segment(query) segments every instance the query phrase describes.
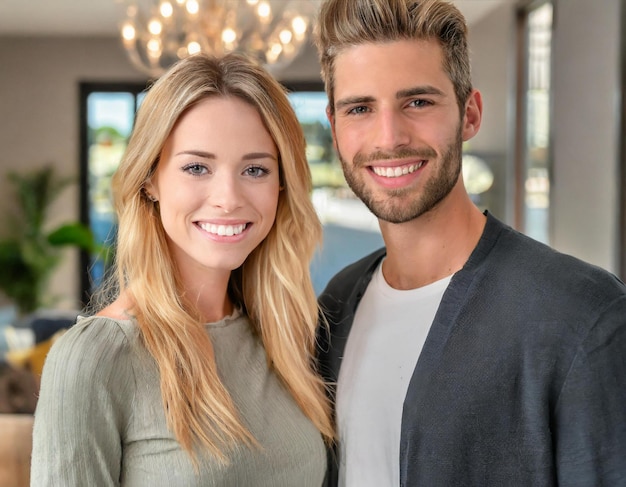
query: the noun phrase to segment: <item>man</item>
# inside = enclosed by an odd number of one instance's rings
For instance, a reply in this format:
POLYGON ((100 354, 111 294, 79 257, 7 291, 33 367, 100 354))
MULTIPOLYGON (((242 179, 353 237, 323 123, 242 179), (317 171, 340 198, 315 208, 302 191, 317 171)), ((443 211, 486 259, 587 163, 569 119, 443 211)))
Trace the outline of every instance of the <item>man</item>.
POLYGON ((611 486, 626 485, 626 286, 614 276, 525 237, 474 206, 465 189, 461 174, 462 143, 478 133, 482 114, 481 94, 471 86, 466 23, 455 6, 440 0, 326 0, 321 9, 316 40, 329 101, 328 112, 335 143, 349 185, 378 218, 386 247, 345 268, 333 278, 319 299, 327 322, 320 332, 320 369, 333 388, 338 432, 337 465, 331 462, 330 481, 343 486, 611 486))

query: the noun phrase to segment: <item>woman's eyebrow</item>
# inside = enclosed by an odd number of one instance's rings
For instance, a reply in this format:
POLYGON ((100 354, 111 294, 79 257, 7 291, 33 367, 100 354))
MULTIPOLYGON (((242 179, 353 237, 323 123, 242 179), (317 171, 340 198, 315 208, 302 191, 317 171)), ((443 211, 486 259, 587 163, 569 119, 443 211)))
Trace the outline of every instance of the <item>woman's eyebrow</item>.
MULTIPOLYGON (((176 155, 190 155, 207 159, 217 159, 217 156, 213 153, 200 150, 184 150, 177 153, 176 155)), ((267 158, 277 160, 277 158, 274 154, 266 152, 252 152, 246 154, 242 156, 242 160, 251 160, 267 158)))

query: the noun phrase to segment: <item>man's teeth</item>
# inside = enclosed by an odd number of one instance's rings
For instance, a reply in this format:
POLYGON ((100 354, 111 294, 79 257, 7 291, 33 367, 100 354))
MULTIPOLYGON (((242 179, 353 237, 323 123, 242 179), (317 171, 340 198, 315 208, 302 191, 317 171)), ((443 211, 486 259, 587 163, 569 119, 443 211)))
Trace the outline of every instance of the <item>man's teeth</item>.
POLYGON ((246 224, 234 225, 226 225, 204 224, 199 224, 200 227, 207 232, 221 236, 231 236, 239 234, 243 232, 246 228, 246 224))
POLYGON ((391 168, 393 167, 372 167, 373 171, 378 175, 384 177, 393 178, 398 177, 409 174, 414 172, 423 166, 424 162, 423 160, 417 164, 412 164, 407 166, 399 167, 391 168))

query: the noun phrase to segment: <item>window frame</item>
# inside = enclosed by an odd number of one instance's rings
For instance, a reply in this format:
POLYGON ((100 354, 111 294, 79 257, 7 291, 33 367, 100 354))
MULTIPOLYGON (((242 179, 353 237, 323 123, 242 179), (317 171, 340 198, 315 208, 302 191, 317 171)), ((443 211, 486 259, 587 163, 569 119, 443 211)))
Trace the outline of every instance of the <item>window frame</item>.
MULTIPOLYGON (((88 98, 93 93, 112 93, 123 92, 133 94, 135 101, 135 112, 137 107, 137 97, 149 87, 149 81, 141 82, 123 82, 79 82, 79 89, 79 195, 80 221, 91 229, 89 191, 89 139, 88 98)), ((81 300, 85 303, 89 303, 93 292, 91 271, 92 257, 85 251, 80 252, 80 278, 81 300)))
MULTIPOLYGON (((527 160, 528 156, 528 117, 529 65, 529 17, 531 13, 547 4, 552 5, 552 33, 554 28, 557 6, 555 0, 519 0, 516 7, 516 22, 517 26, 516 37, 516 70, 517 74, 515 96, 515 123, 513 177, 512 191, 513 211, 513 226, 524 233, 528 233, 528 222, 526 218, 526 182, 528 174, 527 160)), ((553 84, 550 80, 548 92, 548 114, 549 120, 547 137, 548 141, 546 158, 547 158, 548 183, 552 186, 553 180, 553 84)), ((552 223, 553 219, 552 191, 548 192, 547 225, 546 232, 548 245, 553 239, 552 235, 553 229, 552 223)), ((552 77, 554 62, 554 57, 550 52, 549 70, 552 77)))

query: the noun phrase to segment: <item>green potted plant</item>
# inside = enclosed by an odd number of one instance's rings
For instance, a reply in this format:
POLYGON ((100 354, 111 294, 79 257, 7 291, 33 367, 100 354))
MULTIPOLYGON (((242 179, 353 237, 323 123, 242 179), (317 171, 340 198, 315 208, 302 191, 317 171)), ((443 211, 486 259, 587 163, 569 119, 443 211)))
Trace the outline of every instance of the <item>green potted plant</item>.
POLYGON ((74 246, 93 254, 101 250, 95 241, 91 229, 79 222, 69 222, 51 229, 46 227, 47 213, 50 205, 71 182, 72 178, 60 178, 50 164, 41 168, 28 172, 20 173, 12 171, 7 174, 8 181, 12 183, 18 205, 18 213, 4 220, 10 225, 5 237, 0 238, 0 288, 14 303, 20 315, 24 316, 47 304, 44 299, 48 279, 61 260, 61 247, 74 246))

